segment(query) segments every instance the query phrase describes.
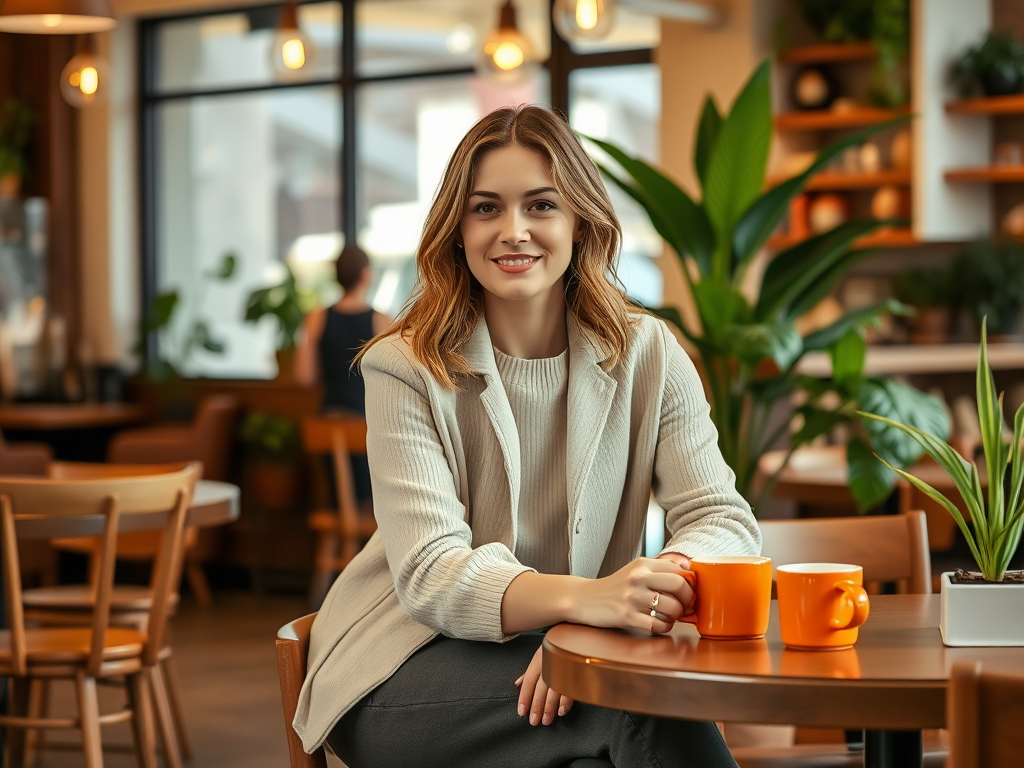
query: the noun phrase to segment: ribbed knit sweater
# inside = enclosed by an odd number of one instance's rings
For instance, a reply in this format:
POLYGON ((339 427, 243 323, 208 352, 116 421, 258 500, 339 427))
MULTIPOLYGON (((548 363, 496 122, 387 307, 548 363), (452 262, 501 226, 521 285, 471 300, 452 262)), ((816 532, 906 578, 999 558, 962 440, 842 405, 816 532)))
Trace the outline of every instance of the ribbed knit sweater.
MULTIPOLYGON (((323 742, 340 717, 436 635, 502 643, 511 638, 501 630, 501 601, 510 581, 531 567, 520 561, 520 501, 526 489, 520 433, 497 366, 487 324, 481 318, 461 352, 474 375, 461 378, 457 391, 441 386, 418 360, 407 340, 393 336, 374 345, 362 359, 366 388, 367 442, 378 531, 342 572, 324 602, 312 627, 307 669, 293 724, 308 752, 323 742)), ((637 316, 630 345, 615 368, 607 365, 608 354, 568 312, 568 375, 565 430, 565 492, 567 503, 568 573, 586 579, 610 575, 639 555, 651 491, 665 511, 671 537, 665 549, 694 555, 759 553, 761 534, 746 502, 735 490, 733 474, 722 458, 701 383, 693 365, 661 320, 637 316)))
POLYGON ((568 503, 566 489, 566 446, 568 367, 568 350, 553 358, 523 359, 507 356, 495 347, 495 360, 515 421, 519 438, 522 476, 518 510, 518 533, 514 555, 519 562, 542 573, 569 574, 568 503))

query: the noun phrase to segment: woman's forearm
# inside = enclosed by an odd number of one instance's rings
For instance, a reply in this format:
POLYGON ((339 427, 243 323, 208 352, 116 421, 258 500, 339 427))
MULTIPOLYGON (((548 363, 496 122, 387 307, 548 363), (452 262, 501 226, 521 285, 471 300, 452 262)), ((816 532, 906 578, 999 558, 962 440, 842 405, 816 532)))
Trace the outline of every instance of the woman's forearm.
POLYGON ((543 574, 531 571, 526 571, 517 576, 504 591, 501 608, 502 630, 507 635, 551 626, 564 621, 573 621, 575 613, 573 609, 579 602, 580 593, 589 579, 564 575, 543 574))

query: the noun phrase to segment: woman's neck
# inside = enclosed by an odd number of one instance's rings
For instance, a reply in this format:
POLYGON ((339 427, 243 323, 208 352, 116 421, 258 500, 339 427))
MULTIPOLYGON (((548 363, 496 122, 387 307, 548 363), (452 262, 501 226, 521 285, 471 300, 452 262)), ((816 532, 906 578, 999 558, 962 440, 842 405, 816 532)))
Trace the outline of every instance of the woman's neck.
POLYGON ((501 352, 512 357, 523 359, 538 359, 559 356, 568 346, 564 293, 556 288, 546 297, 537 297, 533 300, 519 301, 502 300, 488 294, 484 300, 484 312, 492 343, 501 352))
POLYGON ((353 288, 346 292, 338 301, 334 306, 338 310, 350 312, 364 311, 369 308, 366 289, 353 288))

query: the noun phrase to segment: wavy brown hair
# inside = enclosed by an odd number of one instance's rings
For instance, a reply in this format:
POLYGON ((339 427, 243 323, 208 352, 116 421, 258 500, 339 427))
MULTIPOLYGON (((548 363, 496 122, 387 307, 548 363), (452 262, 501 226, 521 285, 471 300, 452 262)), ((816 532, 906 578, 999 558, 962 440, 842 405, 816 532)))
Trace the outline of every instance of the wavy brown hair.
POLYGON ((414 293, 390 328, 367 343, 356 358, 356 364, 373 344, 398 333, 408 340, 415 355, 441 385, 455 390, 457 378, 473 374, 461 351, 483 312, 483 288, 471 273, 464 251, 455 247, 460 223, 465 211, 475 168, 482 155, 491 150, 514 145, 536 152, 548 162, 556 188, 576 216, 583 235, 574 249, 564 282, 566 304, 605 352, 608 369, 619 364, 629 345, 635 307, 616 284, 614 261, 621 243, 621 228, 597 169, 564 119, 549 110, 534 105, 499 109, 482 118, 462 139, 450 160, 425 223, 417 254, 419 279, 414 293))

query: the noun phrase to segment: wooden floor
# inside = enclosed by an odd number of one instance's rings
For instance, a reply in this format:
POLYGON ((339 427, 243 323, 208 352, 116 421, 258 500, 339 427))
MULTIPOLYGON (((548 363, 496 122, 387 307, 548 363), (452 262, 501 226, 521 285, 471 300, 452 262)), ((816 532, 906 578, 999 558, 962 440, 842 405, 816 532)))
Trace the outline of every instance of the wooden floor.
MULTIPOLYGON (((282 624, 307 612, 305 597, 268 596, 258 602, 250 593, 217 592, 215 610, 202 613, 185 597, 179 614, 173 619, 174 645, 196 753, 186 768, 287 768, 288 761, 274 647, 275 632, 282 624)), ((76 768, 82 765, 82 754, 63 750, 46 750, 38 764, 39 768, 76 768)), ((73 713, 73 688, 56 682, 52 695, 54 713, 73 713)), ((134 761, 131 754, 106 749, 104 762, 108 768, 132 768, 134 761)), ((113 726, 104 729, 104 745, 131 744, 127 727, 113 726)), ((123 695, 118 689, 101 690, 101 711, 111 711, 123 705, 123 695)), ((50 739, 68 741, 78 737, 78 733, 53 731, 50 739)), ((331 768, 341 768, 342 763, 331 757, 331 768)))

